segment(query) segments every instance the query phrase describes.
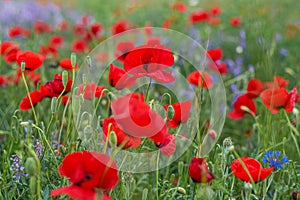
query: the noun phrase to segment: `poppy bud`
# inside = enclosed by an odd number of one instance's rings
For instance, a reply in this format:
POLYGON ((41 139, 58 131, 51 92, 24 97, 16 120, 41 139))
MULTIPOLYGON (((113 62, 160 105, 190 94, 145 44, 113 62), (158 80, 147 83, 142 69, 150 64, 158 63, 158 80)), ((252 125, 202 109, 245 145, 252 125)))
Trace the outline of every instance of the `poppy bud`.
POLYGON ((183 171, 184 164, 181 160, 179 163, 178 161, 178 172, 179 176, 181 176, 183 171))
POLYGON ((186 194, 186 190, 185 189, 181 187, 177 187, 177 191, 182 194, 186 194))
POLYGON ((26 66, 25 61, 22 61, 21 64, 21 68, 22 72, 24 72, 26 67, 24 66, 26 66))
POLYGON ((198 158, 194 157, 190 163, 189 166, 189 174, 191 178, 194 182, 201 183, 207 183, 211 182, 214 178, 214 175, 209 171, 207 163, 205 159, 203 158, 198 158))
POLYGON ((170 179, 170 183, 173 184, 175 179, 175 174, 171 174, 170 179))
POLYGON ((167 110, 168 118, 171 119, 174 117, 175 111, 172 105, 169 105, 167 110))
POLYGON ((34 176, 35 176, 37 169, 36 161, 35 161, 33 157, 29 157, 29 159, 28 157, 25 163, 25 169, 29 176, 33 177, 34 176))
POLYGON ((76 55, 73 51, 73 53, 71 53, 71 63, 73 69, 76 65, 76 55))
POLYGON ((111 131, 110 134, 109 138, 110 136, 110 143, 114 145, 115 147, 117 144, 117 137, 115 132, 113 131, 111 131))
POLYGON ((53 97, 51 101, 51 109, 53 115, 55 112, 56 112, 58 100, 57 101, 57 97, 53 97))
POLYGON ((142 193, 142 200, 147 200, 148 193, 148 189, 146 188, 145 187, 142 193))
POLYGON ((68 73, 65 69, 62 73, 62 81, 64 88, 66 88, 68 81, 68 73))

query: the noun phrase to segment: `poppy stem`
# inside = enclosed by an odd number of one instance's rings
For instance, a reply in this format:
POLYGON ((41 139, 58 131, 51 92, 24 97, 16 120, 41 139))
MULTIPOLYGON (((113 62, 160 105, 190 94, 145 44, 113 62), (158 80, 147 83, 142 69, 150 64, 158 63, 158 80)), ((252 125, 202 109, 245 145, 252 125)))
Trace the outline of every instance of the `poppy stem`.
POLYGON ((148 96, 150 88, 152 81, 151 77, 149 83, 147 86, 145 96, 145 102, 149 101, 148 100, 148 96))
POLYGON ((32 104, 32 99, 31 99, 29 90, 26 80, 24 73, 24 71, 22 71, 22 79, 24 83, 26 89, 27 95, 29 99, 32 111, 34 116, 35 122, 37 124, 38 124, 38 120, 36 114, 33 103, 32 104))
POLYGON ((156 199, 159 200, 159 184, 158 186, 159 178, 159 170, 158 165, 159 167, 159 161, 160 151, 158 151, 157 155, 156 170, 156 199))
POLYGON ((297 129, 292 125, 290 120, 288 116, 286 111, 284 111, 284 113, 288 123, 288 125, 290 128, 290 132, 293 139, 294 140, 297 151, 297 152, 300 158, 300 151, 297 139, 295 135, 299 136, 300 135, 297 129))

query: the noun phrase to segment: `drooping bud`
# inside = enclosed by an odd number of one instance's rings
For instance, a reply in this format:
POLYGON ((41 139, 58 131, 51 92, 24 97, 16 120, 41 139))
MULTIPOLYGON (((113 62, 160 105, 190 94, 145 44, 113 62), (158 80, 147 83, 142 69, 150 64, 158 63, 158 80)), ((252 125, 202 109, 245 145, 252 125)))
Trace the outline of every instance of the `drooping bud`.
POLYGON ((110 143, 114 145, 115 147, 117 144, 117 137, 115 132, 113 131, 110 132, 109 140, 110 138, 110 143))
POLYGON ((35 159, 32 157, 30 157, 26 159, 25 165, 25 169, 28 175, 32 177, 33 175, 34 177, 37 171, 37 167, 35 159))
POLYGON ((53 97, 51 101, 51 111, 53 115, 56 111, 57 109, 57 105, 58 103, 57 97, 53 97))
POLYGON ((177 191, 182 194, 186 194, 186 190, 182 187, 177 187, 177 191))
POLYGON ((172 119, 173 119, 175 112, 175 111, 172 105, 169 105, 167 111, 168 118, 171 120, 172 119))
POLYGON ((66 88, 68 81, 68 73, 65 69, 62 73, 62 81, 64 88, 66 88))

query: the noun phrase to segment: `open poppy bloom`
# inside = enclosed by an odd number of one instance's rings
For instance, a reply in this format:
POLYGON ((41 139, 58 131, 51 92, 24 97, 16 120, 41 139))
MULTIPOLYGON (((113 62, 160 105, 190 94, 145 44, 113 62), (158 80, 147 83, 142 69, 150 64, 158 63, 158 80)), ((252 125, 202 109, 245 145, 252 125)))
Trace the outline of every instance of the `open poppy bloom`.
POLYGON ((231 169, 234 175, 241 180, 247 182, 251 182, 251 178, 254 182, 257 182, 262 181, 268 177, 273 170, 274 169, 273 167, 269 168, 263 168, 261 164, 256 160, 252 158, 246 157, 241 157, 240 159, 236 159, 232 162, 231 167, 231 169), (247 169, 247 171, 245 169, 241 163, 241 162, 245 164, 244 165, 247 169), (247 173, 248 170, 249 174, 247 173))
POLYGON ((251 115, 255 115, 256 113, 256 106, 253 100, 248 97, 247 94, 246 94, 239 96, 235 102, 234 102, 233 106, 233 110, 228 113, 228 117, 235 120, 243 118, 246 113, 251 115))
POLYGON ((234 17, 230 19, 230 24, 235 27, 236 27, 240 26, 241 22, 241 19, 238 17, 234 17))
POLYGON ((59 35, 53 35, 49 40, 49 45, 52 46, 58 47, 62 45, 64 41, 63 37, 59 35))
POLYGON ((105 141, 108 134, 108 131, 112 131, 116 134, 117 140, 117 145, 122 147, 122 149, 133 148, 137 148, 141 143, 141 139, 127 135, 119 126, 114 119, 115 118, 110 117, 103 120, 102 125, 103 129, 102 127, 104 139, 105 141), (110 125, 110 129, 109 127, 110 125))
POLYGON ((27 29, 23 29, 22 27, 18 26, 13 26, 15 27, 11 27, 8 31, 8 35, 10 38, 19 37, 17 36, 22 36, 26 37, 30 35, 30 31, 27 29))
POLYGON ((152 78, 157 81, 166 83, 173 82, 175 79, 170 72, 163 71, 174 64, 174 57, 172 51, 166 47, 161 45, 144 45, 139 47, 138 47, 129 52, 124 61, 124 68, 128 73, 132 74, 138 78, 144 76, 148 76, 152 78))
POLYGON ((87 83, 86 85, 82 84, 80 85, 78 90, 77 95, 83 94, 84 99, 90 100, 94 98, 94 97, 99 98, 100 98, 102 94, 102 96, 105 96, 105 93, 102 91, 106 88, 103 86, 99 86, 94 83, 87 83))
POLYGON ((123 62, 125 59, 128 53, 133 49, 134 49, 134 44, 132 42, 128 41, 121 41, 117 43, 116 47, 115 56, 119 61, 123 62))
POLYGON ((272 113, 272 114, 276 114, 279 110, 280 108, 284 108, 286 111, 287 112, 292 112, 295 103, 297 99, 297 90, 295 86, 292 91, 289 93, 287 92, 285 88, 282 88, 278 87, 276 88, 271 88, 264 91, 260 94, 260 98, 261 97, 264 104, 272 113))
POLYGON ((112 64, 110 66, 110 70, 108 76, 109 84, 113 87, 118 88, 116 89, 128 88, 132 86, 132 85, 136 83, 136 78, 134 77, 130 77, 127 72, 123 69, 116 66, 112 64))
POLYGON ((67 93, 70 92, 72 84, 72 81, 69 76, 68 79, 67 83, 66 88, 64 86, 62 80, 62 75, 55 74, 54 79, 50 81, 45 84, 40 85, 40 90, 46 98, 47 97, 51 97, 49 98, 55 97, 57 97, 63 92, 62 96, 63 95, 67 93))
POLYGON ((171 120, 167 114, 167 125, 172 128, 174 128, 178 127, 181 123, 185 123, 188 119, 190 114, 191 104, 191 102, 189 101, 186 101, 182 102, 178 102, 171 105, 168 104, 164 106, 164 108, 167 112, 169 106, 172 106, 174 110, 174 114, 171 120))
POLYGON ((30 51, 19 51, 17 55, 17 62, 20 67, 23 60, 25 63, 25 70, 29 71, 33 71, 42 66, 42 65, 44 61, 44 56, 40 54, 30 51))
MULTIPOLYGON (((110 190, 115 187, 119 179, 117 167, 115 162, 110 157, 105 154, 96 152, 83 151, 81 152, 76 152, 68 154, 64 159, 58 169, 59 173, 63 176, 68 178, 71 184, 70 186, 66 186, 51 191, 51 196, 54 197, 60 195, 65 194, 73 199, 86 200, 97 200, 98 189, 103 190, 110 190)), ((107 195, 102 193, 101 198, 102 200, 111 198, 107 195)))
POLYGON ((19 50, 19 45, 13 42, 7 41, 3 41, 0 45, 0 55, 5 55, 9 53, 11 51, 15 50, 19 50))
POLYGON ((175 136, 171 134, 167 134, 164 138, 163 142, 162 143, 158 145, 156 142, 156 144, 159 148, 160 152, 164 155, 167 156, 167 157, 172 155, 176 150, 176 146, 175 142, 176 138, 175 136))
POLYGON ((214 178, 214 176, 210 171, 208 168, 208 166, 206 160, 203 158, 199 158, 193 157, 189 165, 189 175, 194 182, 201 183, 207 183, 211 182, 214 178))
POLYGON ((76 41, 75 41, 72 43, 71 50, 76 53, 82 53, 87 51, 89 47, 88 46, 87 42, 83 40, 78 40, 76 41))
POLYGON ((41 101, 43 100, 44 96, 41 92, 37 91, 33 91, 29 93, 29 97, 28 95, 24 98, 22 100, 19 106, 19 109, 22 110, 28 110, 30 109, 41 101), (31 98, 32 106, 31 105, 30 100, 31 98), (29 98, 30 96, 30 99, 29 98))
POLYGON ((179 12, 180 12, 184 13, 186 10, 186 4, 183 2, 178 2, 174 3, 172 6, 171 4, 171 8, 179 12))
POLYGON ((248 82, 247 89, 247 94, 249 98, 255 98, 259 96, 262 91, 263 91, 265 87, 264 84, 258 79, 254 78, 252 79, 248 82))
MULTIPOLYGON (((71 59, 67 58, 63 59, 58 62, 58 65, 64 69, 71 70, 73 69, 71 61, 71 59)), ((78 65, 77 62, 74 68, 76 70, 78 67, 78 65)))
POLYGON ((210 73, 199 71, 195 71, 188 75, 187 79, 190 83, 199 87, 206 88, 211 88, 213 83, 212 77, 208 74, 210 73))
POLYGON ((194 24, 202 22, 205 22, 209 20, 209 13, 205 11, 196 11, 192 13, 191 13, 189 18, 192 23, 194 24))
POLYGON ((281 88, 283 88, 287 86, 289 82, 289 80, 285 80, 283 77, 279 76, 274 76, 272 82, 269 82, 265 83, 265 86, 269 88, 283 87, 281 88))
POLYGON ((219 60, 215 62, 208 62, 207 67, 213 71, 218 72, 222 75, 227 73, 227 67, 226 63, 222 62, 219 60))
POLYGON ((222 49, 220 48, 217 48, 213 49, 207 50, 207 56, 211 58, 213 61, 220 60, 222 57, 222 49))
POLYGON ((35 26, 35 30, 37 34, 40 34, 50 32, 52 29, 52 27, 47 23, 43 21, 39 21, 41 20, 37 21, 36 20, 35 26))
POLYGON ((102 30, 102 25, 99 23, 95 23, 91 25, 90 30, 90 31, 94 37, 97 37, 98 35, 102 30))
POLYGON ((112 35, 115 35, 123 32, 129 29, 129 27, 130 29, 129 24, 127 20, 121 20, 117 22, 112 26, 112 30, 111 28, 112 35))

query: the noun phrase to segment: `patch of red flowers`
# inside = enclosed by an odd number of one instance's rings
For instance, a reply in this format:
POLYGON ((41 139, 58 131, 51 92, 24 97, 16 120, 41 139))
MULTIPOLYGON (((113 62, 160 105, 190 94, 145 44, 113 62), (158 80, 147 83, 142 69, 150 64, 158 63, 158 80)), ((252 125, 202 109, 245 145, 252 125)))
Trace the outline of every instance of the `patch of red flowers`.
POLYGON ((199 158, 193 157, 189 165, 188 171, 189 169, 189 175, 194 182, 201 183, 207 183, 211 182, 214 178, 214 176, 210 171, 207 164, 206 160, 203 158, 199 158))
POLYGON ((62 75, 60 74, 55 74, 54 79, 44 84, 40 85, 40 90, 45 97, 51 97, 49 98, 56 97, 57 97, 62 94, 63 95, 68 93, 69 92, 70 92, 72 84, 72 81, 68 75, 68 77, 67 83, 65 88, 62 81, 62 75))
POLYGON ((140 146, 141 142, 141 138, 131 137, 133 136, 128 135, 118 126, 121 126, 117 124, 114 118, 110 117, 111 118, 107 118, 102 121, 102 127, 104 139, 105 141, 108 134, 109 133, 113 131, 116 135, 117 139, 117 145, 122 147, 123 149, 132 148, 136 148, 140 146))
POLYGON ((233 161, 231 165, 231 169, 234 175, 241 180, 247 182, 251 182, 252 180, 255 182, 263 181, 265 179, 270 175, 274 168, 263 168, 261 164, 256 160, 252 158, 246 157, 242 157, 239 159, 237 159, 233 161), (246 171, 243 165, 244 165, 247 169, 246 171))
POLYGON ((245 114, 255 115, 256 113, 256 106, 253 100, 246 95, 246 94, 239 96, 235 102, 234 101, 233 107, 234 109, 228 113, 228 117, 235 120, 243 118, 245 114))
POLYGON ((167 117, 167 125, 172 128, 174 128, 178 127, 181 123, 185 123, 188 119, 190 114, 191 104, 191 102, 189 101, 186 101, 182 102, 178 102, 171 105, 168 104, 164 106, 164 108, 167 112, 169 106, 172 106, 174 110, 174 114, 172 118, 169 118, 168 114, 167 117))
POLYGON ((230 24, 235 27, 237 27, 241 25, 241 21, 240 17, 232 17, 230 20, 230 24))
POLYGON ((255 98, 259 97, 260 93, 264 90, 265 86, 259 79, 254 78, 252 79, 248 82, 247 89, 247 94, 249 98, 255 98))
POLYGON ((77 95, 83 94, 83 98, 89 100, 93 99, 94 97, 99 98, 100 98, 102 94, 102 96, 105 96, 105 93, 102 91, 106 88, 103 86, 98 86, 97 84, 93 83, 89 83, 85 84, 82 84, 80 85, 78 90, 77 95))
POLYGON ((109 84, 117 89, 129 88, 130 87, 134 84, 136 83, 136 78, 128 75, 128 73, 123 69, 112 64, 111 63, 108 76, 109 84))
POLYGON ((19 51, 17 55, 17 62, 20 67, 21 67, 21 64, 24 60, 25 64, 25 70, 29 71, 33 71, 37 69, 42 66, 42 65, 44 61, 44 56, 40 54, 30 51, 19 51))
POLYGON ((164 70, 174 64, 174 57, 172 51, 166 47, 162 45, 144 45, 136 48, 129 52, 124 61, 124 68, 128 73, 132 74, 137 78, 145 76, 148 76, 152 78, 157 81, 166 83, 173 82, 175 79, 170 72, 164 70))
POLYGON ((208 88, 208 89, 212 87, 213 82, 212 78, 209 73, 200 71, 194 71, 188 75, 187 79, 192 85, 196 85, 196 86, 204 88, 208 88))
POLYGON ((119 179, 118 172, 116 164, 113 159, 105 154, 96 152, 83 151, 81 152, 76 152, 66 155, 58 169, 59 173, 63 176, 68 178, 71 185, 56 189, 51 191, 51 196, 53 197, 65 194, 74 199, 83 200, 97 200, 97 195, 101 195, 101 199, 111 199, 108 195, 103 193, 104 190, 110 190, 114 188, 117 184, 119 179))

